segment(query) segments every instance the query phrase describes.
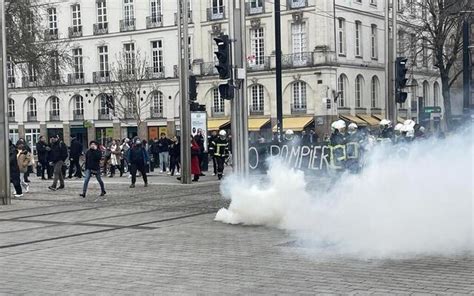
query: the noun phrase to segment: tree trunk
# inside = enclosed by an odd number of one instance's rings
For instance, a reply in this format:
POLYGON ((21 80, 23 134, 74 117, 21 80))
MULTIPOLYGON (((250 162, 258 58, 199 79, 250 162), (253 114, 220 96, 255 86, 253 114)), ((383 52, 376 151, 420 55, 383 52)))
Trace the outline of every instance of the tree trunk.
POLYGON ((441 76, 442 82, 442 91, 443 97, 444 113, 446 125, 447 130, 449 130, 451 126, 451 114, 452 116, 451 109, 450 91, 449 82, 449 78, 444 75, 441 76))
POLYGON ((146 122, 140 121, 142 122, 137 122, 137 126, 138 132, 137 130, 138 136, 139 138, 143 140, 147 140, 148 142, 148 135, 146 122))

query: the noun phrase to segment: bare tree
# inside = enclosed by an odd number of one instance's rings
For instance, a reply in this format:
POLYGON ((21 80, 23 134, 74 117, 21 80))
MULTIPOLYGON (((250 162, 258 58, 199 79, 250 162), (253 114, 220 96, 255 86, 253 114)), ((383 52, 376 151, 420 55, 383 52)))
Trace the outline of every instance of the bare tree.
POLYGON ((407 2, 403 12, 403 17, 406 22, 410 24, 410 30, 413 40, 421 40, 425 43, 419 51, 415 50, 414 60, 416 61, 416 56, 423 52, 423 49, 430 51, 441 80, 443 100, 446 122, 449 128, 451 121, 451 89, 453 85, 463 72, 460 63, 462 56, 463 43, 462 34, 462 27, 465 20, 469 15, 468 11, 471 5, 471 0, 413 0, 407 2))
MULTIPOLYGON (((101 93, 105 93, 113 98, 113 116, 122 122, 127 122, 131 120, 135 121, 138 129, 138 136, 143 139, 147 137, 147 132, 145 124, 145 120, 150 113, 151 101, 148 97, 147 89, 150 88, 150 82, 148 81, 150 77, 147 65, 147 59, 141 55, 140 51, 129 51, 118 54, 116 58, 116 62, 111 65, 110 76, 105 84, 98 84, 101 93), (147 86, 145 89, 145 82, 147 86)), ((151 82, 151 89, 156 90, 157 86, 151 82)))
POLYGON ((57 28, 49 28, 46 23, 46 18, 48 11, 48 6, 38 3, 38 0, 7 0, 5 4, 7 54, 10 65, 20 71, 29 84, 40 87, 49 87, 58 85, 61 82, 60 71, 70 67, 72 63, 70 44, 66 39, 59 39, 57 28))

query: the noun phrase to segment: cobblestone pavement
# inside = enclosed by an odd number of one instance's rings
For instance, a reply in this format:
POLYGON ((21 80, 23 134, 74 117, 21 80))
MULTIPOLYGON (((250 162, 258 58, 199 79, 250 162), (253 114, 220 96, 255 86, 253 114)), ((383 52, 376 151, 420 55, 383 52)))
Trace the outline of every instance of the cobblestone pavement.
POLYGON ((356 260, 344 258, 313 258, 292 242, 292 238, 280 230, 260 227, 229 226, 213 221, 214 213, 227 203, 219 196, 218 183, 208 176, 201 183, 185 186, 176 184, 170 177, 151 177, 151 187, 145 188, 138 181, 135 190, 129 190, 127 178, 106 180, 108 200, 94 203, 95 196, 100 192, 96 183, 91 181, 91 196, 84 200, 77 196, 81 187, 80 180, 67 182, 66 191, 46 192, 49 183, 33 182, 31 192, 21 200, 14 200, 12 206, 0 207, 0 271, 2 279, 0 294, 61 295, 103 295, 234 294, 400 294, 438 294, 455 295, 474 294, 474 261, 471 255, 455 257, 426 257, 402 260, 356 260))

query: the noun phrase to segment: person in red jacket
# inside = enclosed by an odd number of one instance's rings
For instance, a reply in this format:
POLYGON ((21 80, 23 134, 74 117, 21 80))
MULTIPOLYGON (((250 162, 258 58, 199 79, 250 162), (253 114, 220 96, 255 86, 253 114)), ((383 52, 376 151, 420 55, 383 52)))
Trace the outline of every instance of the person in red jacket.
POLYGON ((194 175, 193 182, 197 182, 198 181, 201 174, 200 163, 199 156, 201 152, 201 148, 193 136, 191 136, 191 174, 193 174, 194 175))

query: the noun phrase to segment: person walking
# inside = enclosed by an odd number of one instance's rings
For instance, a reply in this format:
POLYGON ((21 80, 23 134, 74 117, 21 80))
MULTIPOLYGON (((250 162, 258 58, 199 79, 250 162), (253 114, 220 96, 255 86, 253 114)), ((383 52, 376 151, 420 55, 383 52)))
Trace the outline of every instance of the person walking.
POLYGON ((212 131, 211 135, 208 140, 208 150, 209 154, 212 159, 213 167, 213 176, 216 176, 217 174, 217 166, 216 157, 214 156, 215 150, 215 144, 214 144, 217 138, 217 131, 212 131))
POLYGON ((165 133, 161 133, 160 139, 158 141, 159 162, 161 168, 160 173, 168 172, 169 170, 169 152, 170 140, 167 138, 165 133))
POLYGON ((40 168, 37 167, 37 170, 40 169, 40 175, 42 180, 46 180, 45 171, 48 178, 49 179, 51 179, 48 160, 48 154, 51 148, 47 145, 46 140, 44 136, 40 136, 39 140, 36 145, 36 148, 39 166, 40 168))
POLYGON ((156 168, 160 167, 159 150, 159 143, 158 138, 155 138, 151 144, 150 147, 150 152, 153 158, 152 168, 156 168))
POLYGON ((20 176, 20 172, 18 164, 17 151, 17 150, 14 144, 13 144, 10 139, 9 146, 9 153, 10 175, 10 182, 14 187, 15 190, 14 197, 17 198, 23 197, 23 192, 21 184, 20 176))
POLYGON ((119 145, 118 145, 116 140, 113 140, 109 148, 111 152, 110 161, 110 177, 114 177, 116 169, 118 169, 120 173, 120 177, 124 176, 123 175, 123 171, 120 164, 121 164, 121 160, 122 154, 119 145))
POLYGON ((78 138, 73 137, 72 140, 70 148, 70 157, 69 174, 68 178, 71 179, 73 175, 73 170, 74 172, 74 176, 77 178, 82 178, 82 170, 79 162, 81 157, 83 153, 83 147, 81 143, 76 139, 78 138))
POLYGON ((199 158, 199 162, 200 172, 201 170, 200 176, 204 176, 206 175, 202 173, 203 159, 204 159, 205 143, 204 136, 202 130, 203 129, 198 129, 197 133, 194 137, 194 139, 198 145, 200 149, 200 152, 198 156, 199 158))
MULTIPOLYGON (((30 163, 28 165, 27 169, 22 175, 22 182, 30 183, 29 176, 33 171, 34 159, 31 159, 30 163)), ((20 138, 16 144, 17 148, 20 144, 23 147, 23 151, 24 150, 31 154, 32 153, 31 149, 27 143, 24 138, 20 138)))
POLYGON ((101 193, 99 197, 95 201, 97 202, 102 196, 104 201, 107 200, 105 196, 106 195, 105 186, 103 182, 101 177, 100 162, 102 158, 102 153, 98 149, 98 142, 94 141, 90 141, 89 148, 85 155, 85 177, 83 187, 83 192, 79 195, 85 199, 87 191, 89 182, 93 174, 95 176, 99 184, 101 189, 101 193))
POLYGON ((31 153, 28 152, 23 142, 19 142, 17 146, 16 145, 17 151, 17 158, 18 166, 20 174, 20 183, 24 190, 24 192, 28 193, 30 185, 25 181, 25 179, 24 175, 28 172, 28 168, 30 165, 32 157, 31 153))
POLYGON ((146 173, 146 166, 149 161, 149 157, 146 149, 142 146, 142 142, 138 139, 135 143, 131 149, 129 149, 128 156, 130 163, 131 182, 130 188, 135 188, 137 170, 140 172, 144 181, 145 187, 149 186, 148 185, 148 181, 146 173))
POLYGON ((125 170, 129 171, 128 165, 128 161, 127 157, 128 155, 128 151, 130 148, 129 141, 131 141, 127 138, 124 138, 120 147, 121 153, 121 165, 122 173, 126 171, 125 170))
POLYGON ((175 135, 171 140, 170 151, 169 150, 170 156, 170 175, 173 176, 176 174, 178 177, 180 174, 180 144, 178 139, 175 135))
POLYGON ((217 137, 213 143, 213 144, 215 148, 214 157, 216 157, 217 165, 217 171, 218 179, 221 180, 223 176, 224 167, 226 158, 229 156, 229 142, 227 138, 227 134, 225 130, 221 130, 219 133, 219 137, 217 137))
POLYGON ((198 182, 201 175, 202 175, 201 171, 200 156, 201 152, 201 148, 200 146, 196 140, 196 138, 191 136, 191 174, 193 174, 194 175, 193 182, 198 182))
POLYGON ((49 159, 53 168, 53 182, 52 186, 48 187, 50 190, 55 191, 59 189, 64 189, 64 177, 62 167, 63 169, 64 162, 68 156, 67 148, 65 144, 60 140, 59 136, 53 136, 50 141, 51 141, 51 150, 49 154, 49 159), (61 186, 57 187, 58 180, 60 185, 61 186))

